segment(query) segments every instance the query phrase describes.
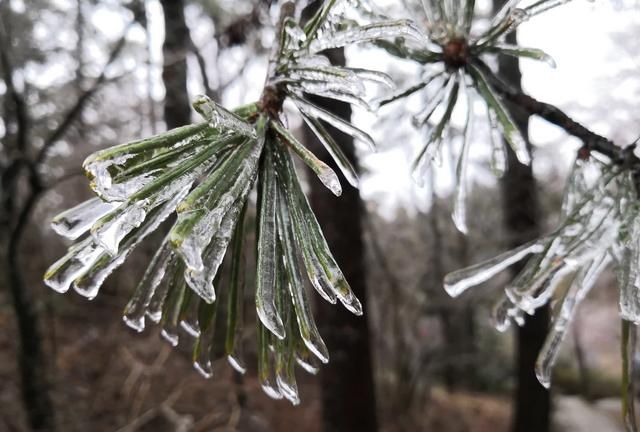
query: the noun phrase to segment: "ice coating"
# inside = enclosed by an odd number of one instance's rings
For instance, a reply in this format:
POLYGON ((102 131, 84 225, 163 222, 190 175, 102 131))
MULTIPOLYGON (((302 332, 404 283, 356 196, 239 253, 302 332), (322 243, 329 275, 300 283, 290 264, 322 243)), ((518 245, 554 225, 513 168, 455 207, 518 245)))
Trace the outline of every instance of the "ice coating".
POLYGON ((211 127, 221 130, 232 131, 238 134, 244 135, 249 137, 256 138, 257 134, 253 126, 238 116, 215 102, 206 95, 198 95, 192 104, 194 108, 204 119, 210 123, 211 127))
POLYGON ((88 230, 96 221, 119 205, 119 202, 106 202, 98 198, 92 198, 78 205, 59 214, 52 220, 51 225, 54 231, 58 234, 67 238, 74 240, 78 238, 88 230))

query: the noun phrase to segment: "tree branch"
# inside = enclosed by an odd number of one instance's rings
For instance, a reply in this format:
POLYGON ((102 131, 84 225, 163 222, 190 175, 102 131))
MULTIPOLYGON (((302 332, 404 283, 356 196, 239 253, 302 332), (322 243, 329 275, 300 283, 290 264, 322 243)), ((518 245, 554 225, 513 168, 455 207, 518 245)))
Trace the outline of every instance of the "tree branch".
POLYGON ((587 150, 600 153, 610 158, 614 163, 630 167, 640 166, 640 161, 633 153, 634 146, 620 147, 610 140, 590 130, 570 117, 560 109, 553 105, 538 100, 515 89, 496 76, 482 60, 475 59, 473 64, 481 70, 494 90, 505 99, 531 115, 536 115, 561 128, 567 133, 581 140, 587 150))

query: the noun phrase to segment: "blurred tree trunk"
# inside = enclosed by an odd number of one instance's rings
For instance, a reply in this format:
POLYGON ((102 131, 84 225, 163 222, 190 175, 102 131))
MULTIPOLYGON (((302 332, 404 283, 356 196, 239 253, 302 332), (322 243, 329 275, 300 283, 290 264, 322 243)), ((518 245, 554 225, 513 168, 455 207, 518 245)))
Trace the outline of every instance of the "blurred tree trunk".
POLYGON ((26 412, 27 421, 32 431, 56 431, 53 402, 50 397, 50 385, 48 373, 48 363, 45 358, 39 315, 34 292, 24 281, 20 264, 21 242, 28 226, 31 213, 43 188, 33 173, 34 166, 26 162, 28 148, 30 121, 23 95, 16 88, 13 81, 14 67, 10 53, 12 38, 9 19, 5 22, 0 22, 0 69, 4 83, 7 88, 3 120, 7 130, 4 142, 8 158, 6 166, 0 166, 0 259, 5 267, 0 273, 6 276, 6 284, 10 294, 17 324, 19 344, 18 363, 22 396, 26 412), (19 196, 19 183, 27 177, 25 195, 19 196))
MULTIPOLYGON (((438 315, 442 328, 442 335, 444 344, 442 376, 446 387, 451 392, 462 388, 473 389, 477 381, 476 376, 476 368, 472 367, 476 352, 474 309, 469 301, 454 299, 447 295, 442 288, 442 282, 448 270, 442 251, 451 246, 446 244, 447 233, 443 231, 441 224, 443 218, 438 196, 435 192, 437 181, 435 173, 431 169, 431 200, 432 204, 428 216, 429 231, 432 251, 429 257, 429 262, 425 264, 426 273, 423 279, 422 286, 432 285, 431 293, 437 305, 438 315)), ((458 262, 455 268, 462 268, 468 265, 467 258, 467 241, 464 235, 458 235, 458 262)))
MULTIPOLYGON (((311 203, 331 249, 354 293, 363 304, 365 315, 360 317, 354 316, 339 305, 331 305, 323 301, 318 308, 318 324, 331 356, 329 364, 322 367, 320 374, 322 387, 323 427, 324 432, 375 432, 377 428, 375 392, 366 303, 366 273, 364 261, 364 245, 362 235, 362 209, 358 190, 350 186, 342 176, 343 193, 341 197, 336 197, 313 177, 310 182, 311 190, 310 197, 311 203)), ((309 130, 305 128, 305 140, 310 149, 321 159, 327 163, 340 175, 340 171, 326 151, 309 130)), ((346 119, 350 119, 351 111, 349 104, 316 99, 318 104, 346 119)), ((350 159, 355 162, 353 139, 342 134, 335 139, 350 159)), ((327 53, 334 64, 344 64, 345 59, 343 50, 335 50, 327 53)))
POLYGON ((165 40, 163 44, 163 67, 162 76, 166 91, 164 107, 164 117, 167 129, 185 125, 191 123, 190 102, 187 87, 187 64, 186 55, 189 50, 190 37, 184 14, 184 0, 161 0, 164 15, 165 27, 165 40))
MULTIPOLYGON (((514 400, 513 432, 546 432, 550 430, 550 394, 537 380, 534 370, 537 356, 544 342, 548 328, 549 318, 549 311, 547 306, 541 308, 532 316, 526 316, 525 324, 517 329, 516 342, 516 362, 517 384, 514 400)), ((501 182, 506 227, 510 246, 515 247, 540 236, 540 209, 532 167, 520 164, 509 147, 508 156, 508 168, 501 182)), ((521 89, 521 74, 517 58, 501 56, 499 60, 499 71, 501 78, 515 88, 521 89)), ((510 110, 524 137, 528 138, 528 115, 510 105, 510 110)), ((507 43, 516 43, 516 33, 512 32, 507 37, 507 43)), ((498 9, 504 4, 504 0, 494 0, 494 10, 498 9)), ((512 268, 514 275, 521 270, 522 265, 517 265, 512 268)))

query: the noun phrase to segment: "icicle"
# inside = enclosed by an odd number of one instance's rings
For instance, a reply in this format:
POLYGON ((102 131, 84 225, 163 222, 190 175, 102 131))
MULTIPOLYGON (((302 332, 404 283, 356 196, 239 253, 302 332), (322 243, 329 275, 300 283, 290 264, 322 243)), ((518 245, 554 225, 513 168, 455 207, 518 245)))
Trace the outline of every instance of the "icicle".
POLYGON ((261 186, 261 195, 258 236, 256 283, 256 290, 255 297, 257 313, 261 321, 267 329, 280 339, 285 338, 285 331, 283 322, 276 308, 275 302, 277 274, 276 261, 276 210, 278 205, 277 201, 276 174, 274 170, 272 150, 267 146, 265 150, 263 173, 264 177, 261 186))
POLYGON ((162 319, 161 321, 162 325, 161 336, 172 346, 177 346, 179 341, 179 334, 178 334, 180 315, 185 297, 185 282, 182 276, 182 272, 184 267, 182 263, 178 261, 178 266, 173 275, 171 287, 163 306, 162 319))
POLYGON ((223 218, 221 222, 218 230, 205 250, 203 259, 204 265, 202 272, 197 272, 191 269, 187 269, 184 276, 186 281, 191 289, 200 297, 204 300, 210 303, 216 300, 215 289, 212 282, 223 260, 241 210, 246 200, 251 185, 248 183, 246 189, 223 218))
POLYGON ((325 274, 312 246, 313 240, 309 234, 304 219, 298 209, 299 203, 297 199, 295 184, 297 178, 292 166, 292 162, 288 153, 279 149, 276 160, 279 164, 278 172, 285 192, 283 195, 287 200, 296 240, 302 253, 303 260, 309 280, 321 297, 332 304, 337 303, 337 298, 325 274))
POLYGON ((104 252, 104 250, 94 242, 92 238, 87 238, 81 242, 70 247, 67 254, 50 266, 47 270, 44 276, 44 281, 46 285, 58 292, 63 293, 67 291, 74 280, 87 271, 104 252))
MULTIPOLYGON (((293 308, 289 298, 287 287, 288 283, 285 272, 284 263, 282 259, 277 259, 276 264, 277 269, 276 290, 276 308, 280 311, 283 322, 286 328, 287 338, 275 340, 274 346, 276 383, 281 394, 294 405, 298 405, 300 401, 297 388, 294 371, 294 347, 293 347, 295 327, 293 317, 293 308)), ((282 249, 282 245, 279 241, 276 248, 276 256, 280 257, 283 253, 282 249)))
POLYGON ((185 292, 183 303, 180 313, 179 320, 180 327, 189 335, 194 338, 198 338, 200 335, 200 330, 198 316, 199 304, 201 300, 192 290, 187 289, 185 292))
POLYGON ((444 287, 447 293, 453 297, 457 297, 469 288, 481 284, 520 260, 524 259, 527 255, 540 253, 544 251, 544 244, 539 240, 535 240, 485 261, 469 267, 449 273, 444 277, 444 287))
POLYGON ((225 344, 225 350, 228 361, 234 369, 240 373, 245 373, 246 369, 243 357, 242 333, 244 324, 244 290, 243 269, 244 265, 243 252, 244 228, 245 207, 243 207, 236 225, 232 242, 232 256, 229 286, 228 309, 225 344))
POLYGON ((635 323, 640 323, 640 292, 636 282, 638 277, 637 262, 633 260, 633 251, 628 247, 622 246, 620 253, 621 256, 617 265, 617 271, 619 291, 619 298, 620 316, 625 320, 635 323))
POLYGON ((358 176, 356 170, 350 160, 344 153, 339 145, 335 141, 318 120, 312 118, 302 114, 302 116, 305 122, 310 129, 318 139, 336 163, 347 180, 353 187, 358 187, 358 176))
POLYGON ((412 167, 414 173, 414 177, 423 170, 421 164, 426 163, 430 163, 439 158, 440 152, 440 148, 444 130, 450 120, 457 101, 460 82, 457 75, 452 75, 447 86, 447 103, 445 111, 435 127, 431 131, 426 143, 416 157, 412 167), (451 84, 451 90, 448 89, 451 84))
POLYGON ((494 176, 498 178, 502 178, 507 168, 507 155, 505 145, 499 129, 498 122, 494 111, 488 108, 487 113, 490 130, 489 132, 492 150, 491 153, 491 170, 494 176))
POLYGON ((148 304, 145 311, 145 316, 155 323, 159 323, 162 317, 162 313, 167 296, 172 286, 178 267, 179 260, 175 254, 170 254, 166 265, 165 265, 163 277, 159 280, 158 284, 153 292, 150 296, 148 304))
POLYGON ((469 149, 470 145, 473 127, 473 108, 474 102, 465 84, 464 88, 467 98, 467 117, 463 137, 463 141, 456 169, 456 185, 454 207, 452 215, 452 219, 457 229, 463 234, 467 234, 468 230, 466 218, 467 180, 467 170, 469 149))
POLYGON ((326 110, 308 102, 296 96, 291 96, 298 108, 304 115, 322 120, 344 133, 358 140, 367 144, 374 152, 376 148, 374 140, 365 132, 357 128, 347 121, 326 110))
POLYGON ((477 85, 477 89, 487 103, 488 109, 494 111, 500 127, 500 130, 506 140, 510 145, 519 161, 523 164, 528 165, 531 160, 526 142, 519 129, 504 106, 499 97, 489 85, 481 71, 476 67, 472 65, 469 69, 477 85))
POLYGON ((139 332, 143 331, 145 326, 145 313, 156 289, 164 277, 173 254, 168 243, 166 238, 149 265, 135 291, 124 310, 123 319, 129 327, 139 332))
POLYGON ((333 295, 329 294, 330 298, 337 297, 348 310, 357 315, 363 314, 361 304, 353 294, 344 276, 335 261, 324 238, 319 224, 298 182, 292 162, 288 154, 281 154, 281 158, 285 165, 284 170, 288 171, 287 182, 287 197, 294 216, 294 222, 297 227, 297 234, 301 237, 298 242, 308 242, 303 249, 303 254, 313 269, 312 274, 319 279, 311 282, 322 294, 326 294, 327 287, 333 295))
POLYGON ((319 366, 313 355, 302 340, 299 333, 295 333, 296 339, 295 343, 296 349, 296 363, 301 367, 308 373, 312 375, 316 375, 319 371, 319 366))
MULTIPOLYGON (((294 234, 292 228, 293 223, 286 205, 279 205, 278 220, 277 218, 279 238, 282 245, 288 288, 294 308, 298 326, 298 333, 304 343, 310 351, 324 363, 327 363, 329 359, 329 353, 318 331, 312 315, 311 309, 295 252, 295 247, 294 234)), ((280 190, 280 202, 285 203, 284 190, 280 190)), ((295 337, 292 333, 290 337, 295 337)))
POLYGON ((493 319, 493 324, 496 329, 500 332, 505 332, 510 326, 511 322, 511 318, 514 310, 517 309, 513 304, 508 297, 504 297, 494 306, 492 315, 493 319))
POLYGON ((178 204, 187 194, 189 188, 185 188, 177 194, 169 201, 162 206, 155 209, 137 230, 131 233, 129 237, 123 242, 124 244, 117 256, 112 257, 106 252, 101 255, 90 268, 74 281, 73 287, 76 292, 89 299, 95 298, 101 286, 106 278, 117 268, 121 265, 130 253, 147 235, 156 230, 161 223, 173 212, 178 204))
POLYGON ((448 80, 442 82, 441 85, 429 99, 429 101, 425 107, 419 113, 412 117, 412 124, 416 127, 421 127, 428 121, 438 107, 443 101, 446 95, 450 95, 456 80, 455 76, 451 75, 448 80))
POLYGON ((109 212, 117 207, 120 203, 111 203, 102 201, 100 198, 93 198, 61 213, 53 218, 51 225, 54 231, 58 234, 67 238, 74 240, 78 238, 88 230, 96 221, 109 212))
POLYGON ((283 396, 280 392, 273 376, 273 371, 271 357, 269 350, 269 339, 271 334, 265 326, 258 320, 257 327, 258 370, 258 375, 259 381, 264 392, 270 397, 274 399, 282 399, 283 396))
POLYGON ((252 125, 234 113, 221 106, 205 95, 197 95, 192 105, 194 109, 210 124, 212 128, 224 131, 229 130, 242 135, 253 138, 257 138, 256 132, 252 125))
POLYGON ((573 318, 575 314, 576 307, 586 296, 596 281, 598 277, 610 260, 606 252, 581 268, 565 294, 559 309, 555 315, 552 327, 538 356, 536 363, 536 375, 540 383, 546 388, 550 387, 552 369, 557 359, 559 348, 573 318))
POLYGON ((336 174, 331 168, 321 161, 301 143, 283 126, 278 121, 272 121, 270 124, 284 140, 305 163, 305 164, 311 168, 325 186, 336 196, 340 196, 342 192, 340 182, 336 174))
POLYGON ((205 378, 210 378, 213 374, 211 354, 215 335, 216 326, 217 310, 218 304, 215 302, 210 304, 203 301, 199 303, 198 320, 200 328, 200 334, 195 343, 193 351, 193 364, 195 369, 205 378))

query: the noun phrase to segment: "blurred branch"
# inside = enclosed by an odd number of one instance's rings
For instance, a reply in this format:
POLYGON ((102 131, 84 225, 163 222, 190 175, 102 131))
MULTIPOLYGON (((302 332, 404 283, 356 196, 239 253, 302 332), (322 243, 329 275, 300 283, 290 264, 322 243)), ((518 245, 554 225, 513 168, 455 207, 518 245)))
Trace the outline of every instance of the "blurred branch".
POLYGON ((9 95, 13 101, 15 108, 15 116, 17 125, 16 138, 16 148, 20 153, 25 151, 27 144, 27 133, 29 120, 24 99, 20 93, 16 89, 13 76, 14 72, 13 64, 10 58, 10 47, 11 45, 10 38, 5 29, 3 21, 0 19, 0 63, 3 73, 3 78, 9 95))
POLYGON ((90 99, 100 88, 104 83, 108 81, 106 74, 108 69, 118 57, 125 45, 127 35, 130 29, 137 21, 131 20, 126 27, 122 35, 111 51, 109 57, 100 74, 95 80, 92 86, 83 93, 77 100, 73 107, 68 111, 63 120, 48 138, 46 139, 35 160, 36 166, 39 166, 45 159, 49 150, 57 141, 63 137, 70 127, 77 119, 81 114, 85 106, 90 99))
POLYGON ((623 148, 617 145, 612 141, 590 130, 570 117, 558 107, 538 100, 522 92, 515 89, 494 74, 485 63, 477 58, 474 64, 483 71, 491 86, 505 99, 509 101, 530 115, 536 115, 561 128, 567 133, 581 140, 587 150, 600 153, 610 158, 614 163, 627 166, 635 166, 640 165, 640 161, 633 153, 634 145, 623 148))

